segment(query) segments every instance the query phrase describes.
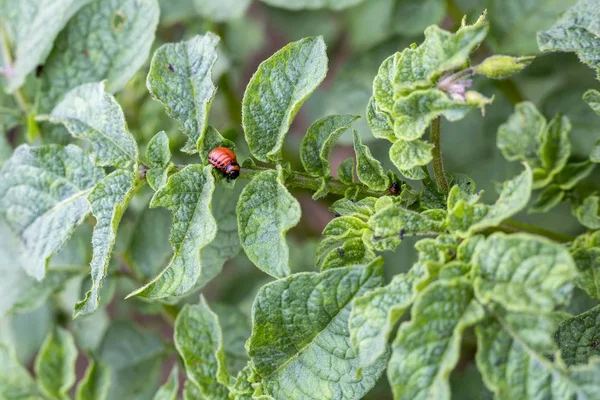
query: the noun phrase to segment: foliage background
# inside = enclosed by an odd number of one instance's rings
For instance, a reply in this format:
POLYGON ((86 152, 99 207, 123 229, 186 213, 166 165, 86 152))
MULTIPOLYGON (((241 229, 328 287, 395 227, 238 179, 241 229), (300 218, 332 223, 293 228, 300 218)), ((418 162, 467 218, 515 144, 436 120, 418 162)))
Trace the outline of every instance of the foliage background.
MULTIPOLYGON (((289 10, 254 1, 247 7, 231 6, 233 16, 210 12, 211 1, 193 0, 161 0, 159 23, 151 52, 164 43, 181 41, 209 30, 221 35, 220 56, 213 75, 218 87, 209 122, 237 145, 239 160, 249 157, 240 124, 240 102, 247 83, 259 63, 287 43, 309 36, 324 35, 330 62, 327 78, 301 109, 284 144, 284 156, 296 167, 301 166, 297 149, 309 123, 325 115, 350 113, 363 116, 378 66, 389 55, 415 42, 422 42, 422 29, 433 23, 454 31, 464 13, 472 21, 487 8, 492 31, 473 59, 480 60, 493 52, 515 55, 539 54, 535 32, 549 28, 561 12, 574 4, 575 0, 425 0, 367 0, 343 9, 289 10)), ((98 352, 111 360, 111 367, 130 370, 117 382, 111 383, 111 395, 123 398, 150 398, 166 379, 177 357, 172 343, 173 327, 167 308, 133 298, 123 301, 123 297, 141 284, 131 270, 141 271, 144 277, 153 277, 172 255, 168 239, 171 217, 165 208, 147 209, 151 191, 146 188, 134 198, 121 223, 100 312, 71 321, 71 312, 87 286, 85 275, 78 275, 53 294, 32 294, 36 306, 25 312, 7 312, 10 293, 7 288, 0 292, 0 341, 15 347, 19 361, 30 369, 46 335, 57 325, 71 329, 79 348, 98 352), (144 344, 142 351, 133 347, 142 340, 144 344), (132 352, 129 359, 119 352, 132 352), (112 349, 110 337, 117 337, 112 349)), ((573 158, 585 160, 597 137, 597 116, 581 98, 586 89, 599 87, 592 69, 580 63, 574 54, 541 54, 525 71, 506 81, 476 80, 476 90, 495 97, 484 118, 474 111, 458 123, 442 123, 444 154, 448 171, 468 173, 485 192, 484 201, 490 204, 497 196, 495 182, 502 182, 520 172, 519 163, 508 163, 496 146, 497 127, 507 120, 517 102, 530 99, 547 118, 561 111, 572 121, 573 158)), ((244 364, 243 340, 248 336, 250 307, 259 287, 271 279, 259 270, 241 252, 225 264, 223 271, 202 293, 222 318, 223 331, 241 332, 231 338, 231 357, 244 364)), ((151 99, 145 85, 150 58, 116 96, 142 152, 153 134, 163 129, 169 136, 172 150, 181 148, 185 139, 159 103, 151 99)), ((301 222, 290 231, 290 265, 293 272, 313 270, 313 254, 324 227, 334 216, 328 209, 331 197, 314 203, 309 192, 295 191, 303 210, 301 222)), ((42 125, 35 127, 20 120, 14 98, 0 91, 0 164, 20 143, 64 142, 65 136, 42 125)), ((450 379, 455 398, 473 399, 489 396, 474 365, 474 357, 468 345, 474 334, 468 333, 459 366, 450 379)), ((91 255, 90 241, 93 220, 79 227, 65 249, 51 260, 52 265, 67 265, 87 271, 91 255)), ((519 220, 574 236, 584 231, 564 203, 547 214, 521 214, 519 220)), ((408 239, 393 253, 384 253, 386 277, 407 271, 415 260, 414 240, 408 239)), ((389 144, 373 140, 364 118, 355 125, 377 159, 388 160, 389 144)), ((346 132, 332 154, 332 170, 353 153, 350 132, 346 132)), ((568 310, 578 315, 597 303, 577 289, 568 310)), ((0 245, 0 275, 11 266, 11 246, 6 238, 0 245)), ((31 73, 22 92, 29 104, 34 102, 38 79, 31 73)), ((366 398, 373 399, 392 398, 384 378, 366 398)), ((77 361, 77 380, 81 379, 87 362, 81 352, 77 361)), ((174 150, 174 163, 187 163, 192 157, 174 150)), ((183 301, 197 304, 197 293, 183 301)), ((11 0, 4 0, 3 7, 12 7, 11 0)), ((598 170, 589 180, 598 181, 598 170)), ((394 168, 387 160, 386 168, 394 168)))

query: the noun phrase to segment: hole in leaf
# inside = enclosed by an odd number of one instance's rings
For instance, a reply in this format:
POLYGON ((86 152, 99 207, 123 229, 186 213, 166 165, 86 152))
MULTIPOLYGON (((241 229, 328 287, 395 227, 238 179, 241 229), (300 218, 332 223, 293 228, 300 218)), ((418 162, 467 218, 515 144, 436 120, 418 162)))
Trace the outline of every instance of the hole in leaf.
POLYGON ((119 32, 123 30, 127 20, 126 16, 120 11, 117 11, 113 13, 111 20, 111 29, 116 32, 119 32))

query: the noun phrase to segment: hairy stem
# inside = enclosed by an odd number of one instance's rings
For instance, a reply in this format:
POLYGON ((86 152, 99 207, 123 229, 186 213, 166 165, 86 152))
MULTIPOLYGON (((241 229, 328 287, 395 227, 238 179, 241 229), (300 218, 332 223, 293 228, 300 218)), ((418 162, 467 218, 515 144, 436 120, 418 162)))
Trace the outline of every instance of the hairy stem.
POLYGON ((432 163, 435 179, 439 190, 443 193, 448 193, 449 189, 444 168, 441 147, 441 117, 437 117, 432 121, 431 128, 430 139, 431 143, 434 147, 432 153, 433 158, 432 163))

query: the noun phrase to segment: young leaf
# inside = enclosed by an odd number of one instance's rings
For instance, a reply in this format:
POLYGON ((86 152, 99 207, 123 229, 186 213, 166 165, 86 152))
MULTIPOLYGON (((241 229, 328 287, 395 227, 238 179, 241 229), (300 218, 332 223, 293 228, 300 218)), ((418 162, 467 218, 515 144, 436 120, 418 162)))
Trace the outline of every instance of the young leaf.
POLYGON ((544 117, 531 102, 523 102, 515 105, 515 112, 509 117, 508 121, 498 128, 497 145, 506 159, 512 161, 519 160, 528 162, 531 166, 536 166, 538 162, 538 151, 542 139, 542 135, 546 127, 546 121, 544 117))
POLYGON ((396 139, 396 136, 394 130, 394 124, 390 116, 386 113, 381 111, 378 107, 375 98, 372 96, 369 101, 366 112, 366 117, 368 125, 369 126, 374 137, 388 140, 393 143, 396 139))
MULTIPOLYGON (((451 190, 448 197, 449 212, 448 215, 448 226, 450 230, 462 237, 467 237, 476 232, 480 232, 486 228, 499 225, 502 221, 517 213, 526 207, 530 197, 532 188, 532 170, 526 165, 525 171, 513 179, 505 182, 501 193, 495 204, 491 206, 473 203, 470 199, 460 199, 455 202, 453 201, 459 197, 461 190, 458 185, 454 186, 451 190)), ((475 195, 474 202, 479 198, 475 195)))
POLYGON ((575 250, 572 254, 575 263, 580 274, 575 281, 576 285, 587 292, 589 296, 596 299, 600 299, 600 248, 596 247, 589 247, 575 250))
POLYGON ((41 400, 45 399, 38 392, 35 382, 29 374, 26 368, 21 365, 18 360, 13 348, 12 348, 0 342, 0 396, 4 399, 20 399, 41 400))
POLYGON ((158 133, 149 141, 146 152, 146 157, 149 169, 146 172, 146 178, 150 186, 156 191, 166 184, 168 171, 170 164, 171 154, 169 146, 169 139, 167 135, 164 131, 158 133))
POLYGON ((179 388, 178 369, 176 364, 172 369, 169 375, 167 382, 161 386, 158 392, 154 396, 153 400, 177 400, 177 395, 179 388))
POLYGON ((370 189, 383 191, 387 190, 389 186, 389 179, 379 161, 372 156, 369 148, 365 145, 363 145, 360 136, 356 130, 353 132, 354 136, 354 148, 357 158, 357 165, 356 170, 359 180, 367 185, 370 189))
POLYGON ((163 45, 156 50, 152 58, 150 70, 147 77, 147 86, 153 97, 165 105, 167 114, 181 123, 182 131, 189 138, 181 151, 192 154, 198 152, 198 148, 201 144, 208 125, 208 116, 212 99, 216 90, 211 77, 212 69, 217 59, 217 45, 220 37, 208 31, 205 35, 198 35, 187 41, 176 43, 168 43, 163 45))
POLYGON ((135 295, 150 299, 163 298, 170 296, 181 296, 193 288, 201 274, 202 266, 200 253, 202 248, 212 242, 216 235, 217 227, 216 222, 211 212, 211 203, 215 184, 212 172, 212 166, 204 166, 196 164, 187 166, 177 173, 169 177, 167 184, 157 191, 152 199, 150 206, 168 208, 173 214, 173 224, 171 229, 170 240, 174 250, 174 254, 169 264, 151 281, 143 287, 128 295, 128 297, 135 295))
POLYGON ((91 263, 91 271, 92 285, 90 290, 86 293, 85 298, 76 304, 74 310, 74 317, 91 313, 98 309, 100 299, 99 291, 107 271, 108 265, 112 255, 112 250, 116 239, 118 227, 122 216, 134 192, 134 185, 135 177, 133 173, 125 170, 116 170, 95 185, 88 197, 96 223, 93 233, 92 239, 93 253, 91 263))
POLYGON ((584 199, 583 203, 574 209, 574 214, 577 218, 579 222, 587 228, 596 230, 600 228, 600 197, 596 195, 591 195, 584 199))
POLYGON ((372 216, 375 211, 376 198, 372 197, 367 197, 357 201, 355 201, 345 198, 340 199, 336 201, 330 206, 330 210, 342 216, 348 216, 362 219, 366 221, 372 216))
POLYGON ((596 70, 599 78, 600 76, 600 49, 600 26, 596 23, 600 17, 600 7, 595 0, 579 0, 574 6, 563 13, 559 19, 550 29, 538 33, 537 39, 541 51, 553 51, 576 52, 580 60, 596 70))
POLYGON ((91 357, 84 376, 77 387, 76 400, 106 400, 110 383, 110 372, 107 365, 102 361, 94 357, 91 357))
POLYGON ((388 368, 388 377, 396 399, 450 399, 450 386, 448 380, 450 373, 458 361, 460 354, 460 345, 463 331, 483 318, 484 310, 474 299, 471 284, 466 280, 459 279, 450 281, 439 281, 432 284, 419 295, 412 311, 412 321, 402 324, 392 346, 392 354, 388 368))
POLYGON ((548 185, 543 191, 541 191, 531 207, 528 212, 531 213, 545 213, 549 211, 561 202, 565 196, 565 192, 557 185, 548 185))
POLYGON ((554 333, 554 338, 561 351, 561 356, 567 365, 587 364, 591 357, 600 356, 600 332, 598 329, 600 322, 600 306, 596 306, 586 312, 562 321, 554 333))
POLYGON ((282 170, 276 171, 270 170, 259 173, 246 185, 239 198, 236 210, 239 235, 242 247, 250 260, 260 269, 272 276, 279 278, 289 275, 291 271, 288 264, 289 258, 289 250, 285 238, 286 232, 298 223, 301 215, 301 211, 299 203, 288 191, 283 182, 282 170))
POLYGON ((325 77, 327 70, 327 62, 326 47, 322 37, 312 37, 288 44, 260 65, 248 84, 242 103, 242 119, 245 135, 252 155, 258 159, 265 162, 278 160, 285 136, 294 117, 305 100, 316 88, 325 77))
POLYGON ((560 188, 563 190, 568 190, 572 189, 582 180, 589 176, 593 171, 595 166, 592 162, 588 161, 584 161, 577 163, 569 163, 557 174, 555 179, 558 183, 560 188))
POLYGON ((590 107, 595 113, 600 115, 600 92, 596 90, 592 89, 591 89, 587 91, 586 91, 583 96, 583 100, 587 102, 590 107))
POLYGON ((198 305, 185 305, 178 315, 175 324, 174 340, 178 351, 185 363, 187 376, 198 388, 203 396, 218 399, 227 399, 227 389, 225 385, 229 384, 229 375, 226 364, 221 330, 218 317, 208 306, 202 296, 198 305))
POLYGON ((483 110, 485 106, 493 101, 473 91, 466 92, 465 97, 457 99, 453 97, 449 94, 438 88, 430 88, 425 90, 416 90, 405 96, 398 98, 394 103, 394 107, 392 112, 395 120, 394 127, 394 132, 398 138, 410 141, 418 139, 423 136, 426 130, 434 119, 441 115, 445 117, 448 121, 456 121, 464 118, 469 111, 478 107, 483 110))
POLYGON ((75 382, 75 363, 77 356, 77 350, 72 335, 67 331, 61 328, 54 328, 46 338, 35 360, 35 371, 39 386, 42 392, 47 396, 53 399, 68 399, 67 393, 71 387, 75 382))
POLYGON ((82 84, 107 80, 107 91, 113 93, 123 88, 139 68, 143 65, 147 58, 154 39, 154 34, 159 18, 159 6, 157 0, 124 0, 119 2, 103 1, 93 1, 83 7, 68 23, 56 39, 52 51, 45 62, 42 77, 42 91, 40 99, 40 109, 44 112, 50 111, 66 92, 82 84))
POLYGON ((21 263, 29 275, 39 280, 44 277, 48 258, 58 251, 68 240, 76 226, 80 224, 90 211, 90 206, 86 198, 94 185, 105 175, 101 169, 94 167, 87 154, 73 144, 65 147, 54 145, 35 147, 23 145, 16 149, 12 157, 5 163, 0 171, 0 215, 20 238, 20 253, 21 263))
POLYGON ((560 115, 554 118, 548 125, 542 137, 541 146, 539 152, 542 165, 548 172, 548 175, 552 177, 564 168, 571 153, 571 146, 568 135, 571 129, 571 124, 568 118, 560 115))
POLYGON ((228 370, 232 375, 236 374, 244 368, 248 362, 248 357, 245 348, 245 342, 250 335, 251 329, 249 316, 244 313, 238 307, 224 304, 213 304, 212 310, 218 317, 223 337, 223 348, 228 370))
POLYGON ((37 65, 41 64, 48 54, 57 35, 73 15, 83 6, 91 0, 58 0, 42 1, 26 0, 18 3, 4 4, 0 9, 6 18, 6 22, 13 31, 14 63, 5 75, 7 80, 6 89, 10 94, 24 84, 26 76, 35 69, 37 65))
POLYGON ((369 292, 355 299, 352 304, 352 308, 349 319, 350 338, 353 348, 357 351, 362 366, 368 366, 374 363, 386 352, 388 339, 395 325, 415 299, 420 290, 428 283, 431 278, 425 263, 418 263, 406 274, 397 274, 388 285, 369 292))
POLYGON ((126 168, 133 163, 137 165, 137 158, 138 154, 137 145, 133 137, 127 130, 123 111, 113 96, 104 91, 104 82, 84 84, 73 89, 66 94, 63 99, 52 111, 48 118, 51 122, 63 124, 74 137, 89 140, 94 150, 93 157, 95 164, 99 166, 114 166, 118 168, 126 168))
POLYGON ((492 301, 499 303, 509 310, 531 312, 549 312, 559 305, 564 305, 568 301, 573 281, 577 276, 577 269, 568 251, 561 245, 536 236, 525 234, 516 234, 508 235, 497 233, 489 237, 479 248, 473 259, 473 269, 475 278, 474 286, 477 299, 484 304, 488 304, 492 301))
POLYGON ((300 273, 266 284, 257 294, 253 307, 253 332, 247 344, 248 353, 259 376, 264 393, 277 398, 304 398, 307 389, 323 398, 359 399, 374 386, 385 367, 385 359, 381 358, 372 366, 361 369, 360 361, 350 345, 348 322, 352 300, 382 284, 382 264, 380 259, 370 265, 331 269, 322 273, 300 273))
POLYGON ((203 17, 214 22, 221 22, 239 19, 244 15, 252 0, 194 0, 194 3, 199 14, 203 17))
POLYGON ((433 145, 420 140, 409 141, 401 140, 397 140, 390 148, 389 153, 390 159, 400 171, 407 170, 426 165, 432 160, 432 153, 433 145))
POLYGON ((370 245, 369 247, 361 237, 346 239, 341 246, 332 249, 321 258, 321 250, 318 255, 322 260, 317 260, 317 265, 320 265, 320 271, 324 271, 328 269, 360 264, 366 264, 377 258, 370 245))
POLYGON ((106 399, 128 399, 146 395, 150 397, 156 389, 154 383, 157 379, 160 365, 160 360, 165 353, 165 349, 161 340, 151 332, 141 330, 131 323, 123 321, 118 321, 111 324, 105 336, 99 351, 100 357, 107 365, 111 374, 109 391, 106 399))
POLYGON ((338 179, 343 183, 347 185, 352 185, 354 182, 354 157, 349 157, 340 164, 338 168, 338 179))
POLYGON ((533 393, 549 398, 578 398, 585 399, 597 397, 599 383, 588 381, 590 373, 596 373, 597 366, 568 370, 558 362, 551 362, 546 356, 554 353, 555 346, 550 335, 559 320, 558 316, 543 314, 536 311, 532 314, 512 313, 504 315, 500 312, 494 312, 494 317, 478 325, 475 330, 478 340, 476 360, 486 386, 495 393, 496 398, 503 399, 531 398, 533 393))
POLYGON ((372 230, 372 234, 371 238, 374 246, 380 250, 387 249, 391 250, 398 246, 405 235, 423 235, 436 234, 444 231, 446 222, 446 212, 443 210, 428 210, 422 213, 408 210, 401 205, 396 203, 377 212, 369 219, 369 225, 372 230))
POLYGON ((316 120, 309 128, 301 143, 300 150, 300 155, 301 161, 306 171, 313 175, 327 177, 331 174, 331 167, 328 159, 331 151, 337 140, 351 125, 358 117, 350 115, 333 115, 316 120))

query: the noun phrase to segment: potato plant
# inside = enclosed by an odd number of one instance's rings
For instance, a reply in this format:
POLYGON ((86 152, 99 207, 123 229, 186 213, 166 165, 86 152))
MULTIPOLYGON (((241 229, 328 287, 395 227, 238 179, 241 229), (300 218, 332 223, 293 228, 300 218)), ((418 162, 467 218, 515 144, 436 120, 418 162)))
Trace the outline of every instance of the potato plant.
POLYGON ((598 183, 600 103, 600 3, 596 0, 445 0, 175 0, 0 0, 0 399, 275 399, 600 399, 600 187, 598 183))

